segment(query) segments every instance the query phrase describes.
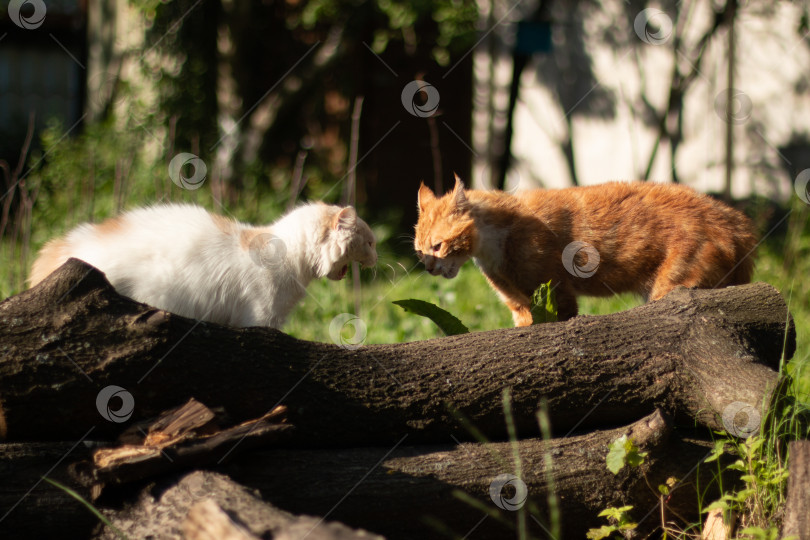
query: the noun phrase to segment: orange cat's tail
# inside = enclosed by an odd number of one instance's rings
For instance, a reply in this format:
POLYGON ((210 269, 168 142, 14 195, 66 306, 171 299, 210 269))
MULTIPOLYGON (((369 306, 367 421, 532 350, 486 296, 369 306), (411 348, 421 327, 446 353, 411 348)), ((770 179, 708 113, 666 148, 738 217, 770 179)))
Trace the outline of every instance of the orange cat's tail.
POLYGON ((753 250, 749 253, 742 253, 738 264, 732 271, 727 279, 727 285, 740 285, 750 283, 753 275, 754 265, 754 252, 753 250))
POLYGON ((753 275, 758 238, 754 231, 754 227, 749 218, 745 215, 741 215, 732 234, 734 238, 735 250, 734 256, 737 262, 736 266, 732 269, 727 278, 725 285, 740 285, 750 283, 752 279, 753 275))

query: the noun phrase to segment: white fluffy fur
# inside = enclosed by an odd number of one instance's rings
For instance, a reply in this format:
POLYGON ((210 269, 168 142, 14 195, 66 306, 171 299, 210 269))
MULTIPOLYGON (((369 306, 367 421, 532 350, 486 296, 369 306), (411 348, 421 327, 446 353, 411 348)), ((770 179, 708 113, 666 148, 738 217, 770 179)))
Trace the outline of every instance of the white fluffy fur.
POLYGON ((32 287, 73 256, 100 269, 118 292, 141 302, 188 317, 234 326, 265 326, 280 328, 296 304, 304 297, 306 285, 315 278, 342 279, 349 263, 355 260, 369 267, 376 263, 375 239, 366 223, 352 209, 315 203, 298 207, 269 226, 255 227, 212 215, 202 208, 190 205, 161 205, 134 210, 100 224, 82 224, 60 239, 52 240, 43 248, 34 264, 30 280, 32 287), (256 248, 270 238, 274 239, 263 258, 256 248))

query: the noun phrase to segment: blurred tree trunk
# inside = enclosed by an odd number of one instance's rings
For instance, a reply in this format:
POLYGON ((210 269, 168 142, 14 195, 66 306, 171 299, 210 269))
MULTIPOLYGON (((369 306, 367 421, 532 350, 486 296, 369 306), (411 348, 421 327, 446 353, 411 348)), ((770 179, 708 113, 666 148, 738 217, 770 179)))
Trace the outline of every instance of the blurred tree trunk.
POLYGON ((794 537, 798 540, 810 540, 810 499, 808 495, 810 491, 810 441, 792 441, 789 446, 789 472, 787 497, 783 522, 782 538, 794 537))

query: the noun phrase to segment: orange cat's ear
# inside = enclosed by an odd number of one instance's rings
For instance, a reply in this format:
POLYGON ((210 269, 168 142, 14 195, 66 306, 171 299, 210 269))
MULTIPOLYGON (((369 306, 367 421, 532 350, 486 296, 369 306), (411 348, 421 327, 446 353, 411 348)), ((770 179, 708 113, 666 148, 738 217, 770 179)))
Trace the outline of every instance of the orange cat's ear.
POLYGON ((343 229, 351 229, 355 227, 357 216, 355 209, 349 206, 341 209, 334 217, 332 222, 332 226, 334 230, 343 229))
POLYGON ((464 211, 468 209, 469 205, 465 192, 464 184, 463 183, 457 174, 454 174, 456 182, 454 189, 452 193, 452 198, 455 205, 457 211, 464 211))
POLYGON ((418 193, 418 208, 420 213, 424 211, 427 204, 432 201, 436 199, 434 192, 421 181, 420 186, 418 193))

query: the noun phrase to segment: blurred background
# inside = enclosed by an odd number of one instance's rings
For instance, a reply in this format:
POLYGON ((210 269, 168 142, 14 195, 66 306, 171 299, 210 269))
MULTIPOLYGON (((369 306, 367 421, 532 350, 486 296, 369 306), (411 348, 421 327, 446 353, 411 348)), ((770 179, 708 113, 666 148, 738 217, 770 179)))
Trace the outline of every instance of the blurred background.
MULTIPOLYGON (((267 224, 300 200, 355 203, 380 240, 380 264, 343 283, 315 283, 285 330, 300 337, 328 341, 328 320, 347 311, 367 320, 368 342, 389 342, 438 336, 430 322, 403 313, 389 301, 411 297, 432 301, 459 315, 474 330, 511 326, 511 317, 470 263, 453 282, 430 277, 418 265, 411 246, 419 181, 441 192, 452 184, 456 172, 472 187, 512 190, 592 184, 618 179, 684 183, 737 204, 754 219, 762 235, 756 279, 771 282, 790 297, 800 331, 800 361, 810 356, 805 328, 810 327, 810 241, 806 168, 810 168, 810 17, 807 2, 749 0, 624 1, 450 0, 408 2, 393 0, 135 0, 112 2, 85 0, 4 0, 0 12, 0 291, 4 297, 21 291, 35 252, 48 239, 83 221, 98 221, 129 208, 161 201, 192 201, 219 213, 267 224)), ((630 308, 640 300, 624 296, 583 302, 582 313, 598 313, 630 308)))

